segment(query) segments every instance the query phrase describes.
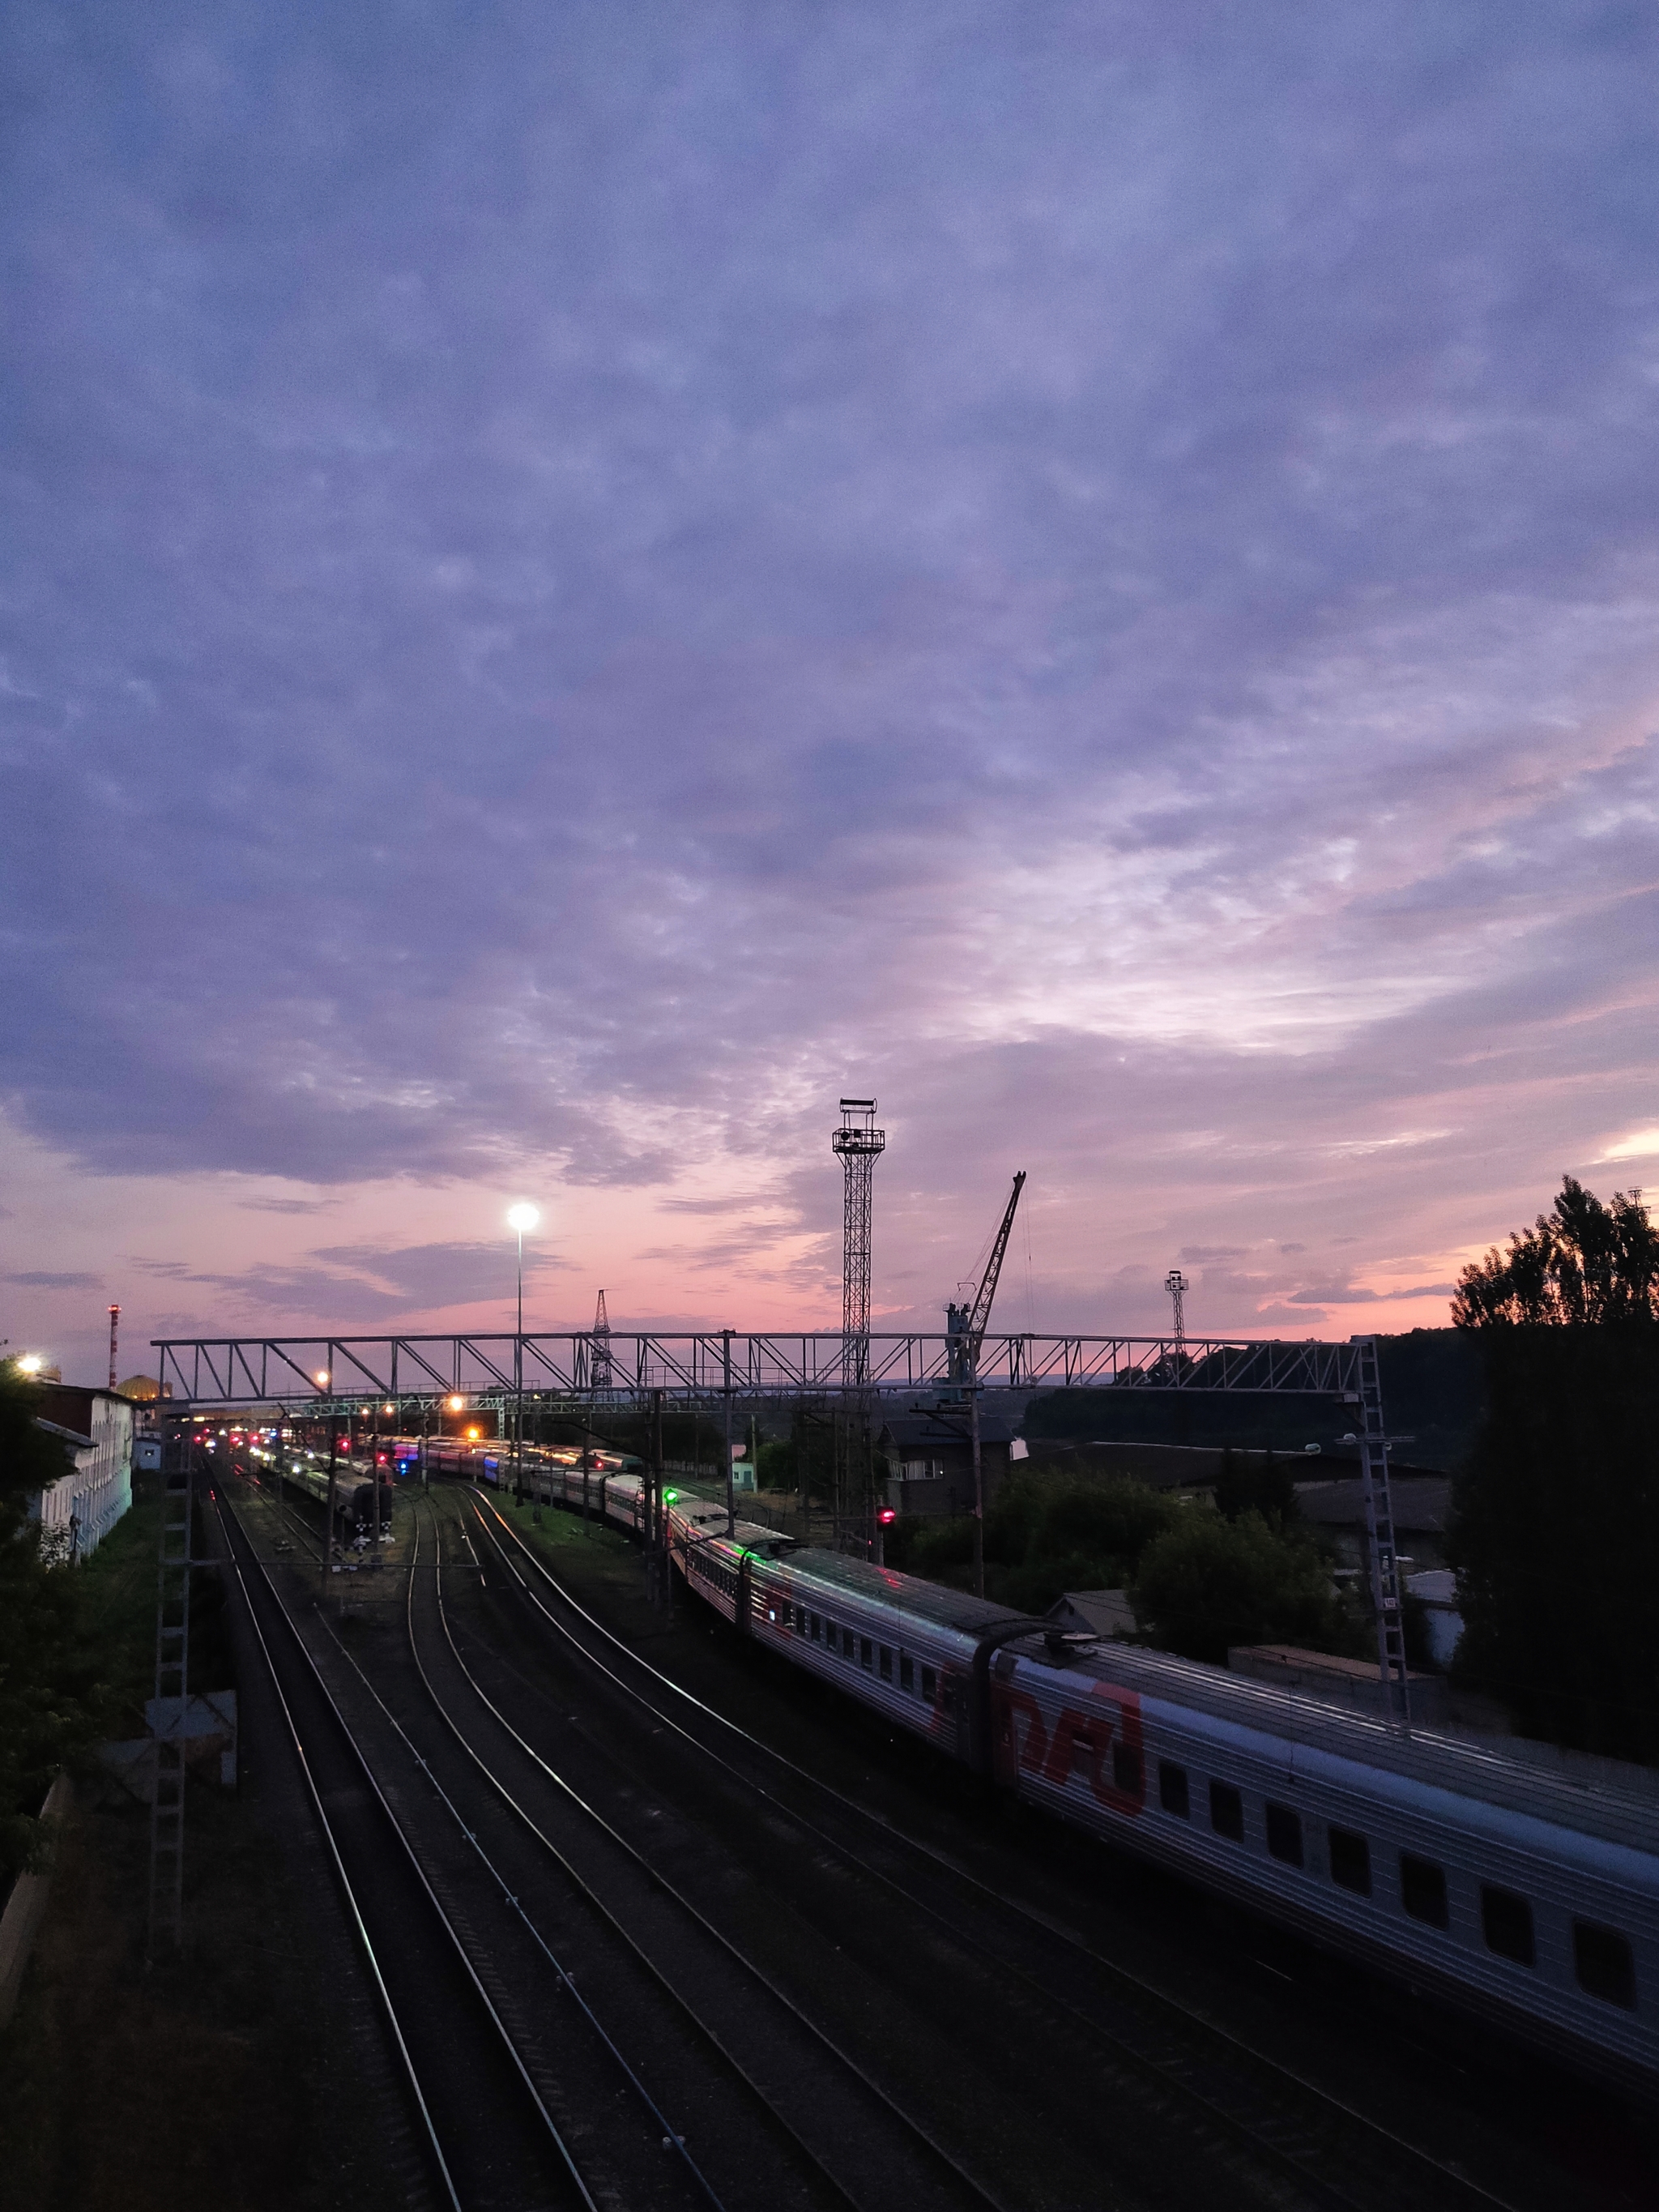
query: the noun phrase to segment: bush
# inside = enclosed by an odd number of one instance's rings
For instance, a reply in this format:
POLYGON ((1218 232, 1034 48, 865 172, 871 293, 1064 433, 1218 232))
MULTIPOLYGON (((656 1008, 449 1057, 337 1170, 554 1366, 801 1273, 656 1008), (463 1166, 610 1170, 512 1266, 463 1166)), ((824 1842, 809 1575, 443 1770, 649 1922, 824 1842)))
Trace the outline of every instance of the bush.
POLYGON ((1152 1644, 1191 1658, 1224 1665, 1231 1645, 1283 1642, 1317 1650, 1357 1652, 1361 1640, 1357 1624, 1332 1589, 1328 1566, 1310 1541, 1279 1534, 1258 1511, 1246 1511, 1232 1521, 1205 1507, 1185 1508, 1177 1524, 1147 1545, 1130 1592, 1137 1623, 1152 1644))
POLYGON ((761 1443, 758 1449, 756 1474, 757 1486, 762 1490, 792 1491, 795 1488, 795 1468, 796 1449, 793 1440, 773 1439, 761 1443))
MULTIPOLYGON (((1128 1582, 1147 1543, 1174 1525, 1182 1509, 1142 1484, 1125 1478, 1055 1477, 1032 1472, 1010 1478, 987 1512, 985 1526, 986 1595, 1018 1610, 1042 1613, 1067 1589, 1122 1587, 1128 1582)), ((970 1585, 974 1524, 970 1516, 943 1520, 908 1520, 890 1531, 885 1552, 890 1565, 962 1589, 970 1585)))

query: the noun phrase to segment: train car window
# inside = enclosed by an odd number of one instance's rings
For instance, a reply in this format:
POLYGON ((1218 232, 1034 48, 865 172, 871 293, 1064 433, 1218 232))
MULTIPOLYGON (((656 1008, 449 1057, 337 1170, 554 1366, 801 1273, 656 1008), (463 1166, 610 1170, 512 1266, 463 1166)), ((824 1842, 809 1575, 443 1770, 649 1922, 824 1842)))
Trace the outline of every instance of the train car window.
POLYGON ((914 1666, 910 1655, 902 1652, 899 1660, 899 1682, 901 1689, 905 1692, 911 1692, 914 1687, 914 1666))
POLYGON ((1189 1817, 1188 1779, 1186 1768, 1165 1760, 1158 1764, 1160 1802, 1164 1811, 1184 1819, 1189 1817))
POLYGON ((860 1641, 860 1664, 864 1671, 872 1671, 873 1662, 873 1648, 872 1639, 863 1638, 860 1641))
POLYGON ((956 1711, 957 1685, 955 1678, 947 1674, 943 1677, 940 1686, 940 1702, 943 1711, 948 1713, 956 1711))
POLYGON ((1526 1898, 1496 1885, 1481 1885, 1482 1927, 1487 1948, 1496 1954, 1529 1967, 1535 1962, 1532 1911, 1526 1898))
POLYGON ((878 1672, 883 1680, 891 1681, 893 1674, 893 1656, 890 1646, 878 1646, 878 1672))
POLYGON ((1139 1796, 1142 1785, 1141 1758, 1139 1750, 1119 1742, 1113 1747, 1112 1763, 1114 1786, 1128 1796, 1139 1796))
POLYGON ((1449 1925, 1445 1873, 1438 1864, 1413 1854, 1402 1851, 1400 1857, 1401 1895, 1402 1907, 1409 1917, 1443 1929, 1449 1925))
POLYGON ((1267 1841, 1270 1855, 1284 1863, 1299 1868, 1304 1864, 1303 1826, 1299 1814, 1295 1809, 1268 1801, 1265 1807, 1267 1841))
POLYGON ((921 1695, 924 1701, 932 1704, 936 1695, 937 1680, 935 1670, 924 1664, 921 1670, 921 1695))
POLYGON ((1333 1881, 1354 1893, 1368 1896, 1372 1893, 1368 1840, 1364 1835, 1334 1826, 1328 1831, 1330 1870, 1333 1881))
POLYGON ((1223 1782, 1212 1780, 1210 1784, 1210 1804, 1212 1826, 1214 1832, 1234 1840, 1242 1840, 1243 1834, 1243 1800, 1237 1789, 1223 1782))
POLYGON ((1630 2010, 1636 2008, 1636 1988, 1632 1955, 1629 1942, 1615 1930, 1576 1920, 1573 1924, 1575 1967, 1579 1985, 1589 1995, 1630 2010))

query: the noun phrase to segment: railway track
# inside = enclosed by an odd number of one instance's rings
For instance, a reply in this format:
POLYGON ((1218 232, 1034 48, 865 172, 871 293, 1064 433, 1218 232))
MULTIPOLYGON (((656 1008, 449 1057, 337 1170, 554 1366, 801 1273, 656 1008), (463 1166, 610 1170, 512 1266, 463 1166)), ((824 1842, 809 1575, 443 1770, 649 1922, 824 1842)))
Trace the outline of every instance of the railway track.
POLYGON ((599 2209, 473 1966, 460 1931, 433 1887, 287 1607, 231 1509, 215 1490, 213 1501, 229 1562, 282 1711, 427 2150, 441 2200, 460 2212, 556 2206, 599 2209))
MULTIPOLYGON (((635 1845, 552 1760, 526 1741, 478 1680, 457 1644, 446 1601, 443 1563, 437 1555, 410 1577, 408 1642, 430 1705, 469 1763, 633 1967, 678 2014, 754 2108, 746 2133, 760 2116, 843 2205, 1007 2212, 1001 2201, 756 1959, 752 1945, 733 1938, 688 1895, 665 1850, 635 1845)), ((777 2203, 775 2183, 765 2180, 758 2201, 777 2203)), ((738 2136, 740 2121, 727 2121, 727 2142, 738 2136)))
POLYGON ((904 1915, 934 1943, 968 1959, 998 1994, 1003 2013, 1055 2050, 1085 2043, 1096 2057, 1097 2081, 1133 2079, 1166 2122, 1176 2114, 1214 2148, 1229 2145, 1256 2174, 1273 2177, 1304 2200, 1354 2212, 1405 2203, 1492 2209, 1505 2200, 1416 2144, 1249 2047, 1176 1997, 1116 1965, 1055 1921, 988 1883, 707 1706, 632 1652, 581 1607, 489 1501, 472 1497, 476 1549, 496 1590, 513 1593, 574 1662, 688 1755, 773 1824, 787 1824, 806 1853, 835 1861, 846 1881, 884 1900, 886 1923, 904 1915), (755 1767, 811 1791, 817 1812, 808 1814, 750 1771, 755 1767))

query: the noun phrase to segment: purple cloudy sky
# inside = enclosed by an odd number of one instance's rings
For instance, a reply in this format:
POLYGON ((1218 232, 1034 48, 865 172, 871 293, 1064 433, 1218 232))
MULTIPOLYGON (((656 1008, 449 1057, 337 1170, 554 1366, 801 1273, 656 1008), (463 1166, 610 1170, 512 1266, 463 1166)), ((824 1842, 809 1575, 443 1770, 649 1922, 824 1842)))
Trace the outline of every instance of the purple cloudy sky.
POLYGON ((501 1323, 511 1313, 507 1202, 537 1200, 527 1318, 584 1323, 604 1283, 615 1322, 829 1323, 838 1316, 837 1096, 878 1094, 890 1149, 878 1171, 875 1303, 898 1326, 933 1316, 985 1242, 1016 1166, 1031 1181, 998 1317, 1014 1327, 1157 1328, 1167 1267, 1187 1267, 1192 1327, 1299 1336, 1441 1322, 1457 1266, 1543 1205, 1567 1168, 1603 1190, 1659 1177, 1655 1024, 1659 665, 1659 26, 1648 6, 1095 0, 1095 4, 264 4, 19 0, 0 16, 1 395, 0 911, 5 1145, 0 1331, 96 1378, 104 1304, 123 1302, 127 1371, 155 1332, 501 1323))

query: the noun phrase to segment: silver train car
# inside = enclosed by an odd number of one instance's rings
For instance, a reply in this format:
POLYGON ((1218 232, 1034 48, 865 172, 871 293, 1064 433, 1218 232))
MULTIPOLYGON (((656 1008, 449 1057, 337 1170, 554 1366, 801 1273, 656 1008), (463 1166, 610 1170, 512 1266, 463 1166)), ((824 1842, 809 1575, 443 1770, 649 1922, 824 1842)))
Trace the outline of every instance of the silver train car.
POLYGON ((1659 1791, 1636 1769, 1624 1788, 1586 1787, 1563 1770, 1464 1739, 1391 1729, 1383 1723, 1219 1670, 1132 1646, 1087 1642, 1070 1650, 1039 1633, 1004 1645, 989 1665, 992 1769, 998 1782, 1101 1838, 1230 1894, 1322 1943, 1392 1972, 1575 2061, 1587 2056, 1652 2094, 1659 2077, 1659 1791))
MULTIPOLYGON (((1616 2077, 1649 2100, 1659 2094, 1659 1778, 1637 1768, 1590 1787, 1551 1755, 1419 1731, 1405 1735, 1374 1718, 1194 1662, 1133 1646, 1066 1634, 999 1606, 740 1522, 729 1538, 722 1504, 665 1492, 670 1552, 688 1587, 744 1633, 1009 1790, 1115 1848, 1135 1852, 1333 1948, 1423 1988, 1577 2065, 1616 2077)), ((589 1508, 636 1534, 644 1527, 644 1480, 632 1473, 590 1479, 589 1508)), ((564 1473, 551 1494, 580 1506, 582 1478, 564 1473)))

